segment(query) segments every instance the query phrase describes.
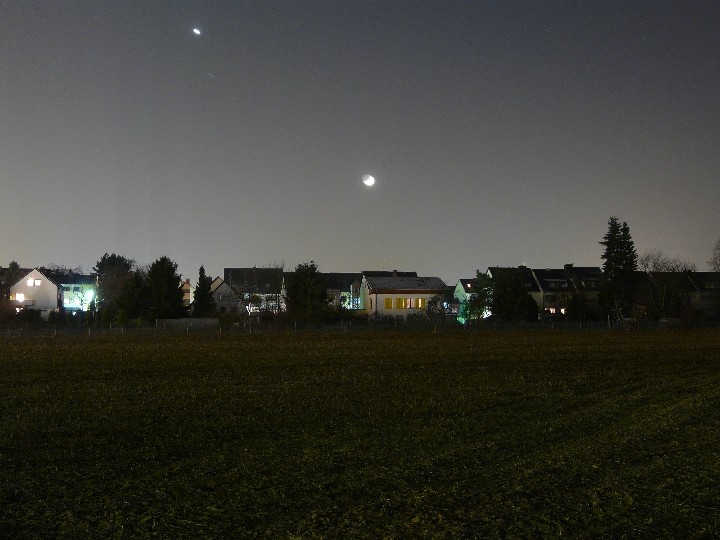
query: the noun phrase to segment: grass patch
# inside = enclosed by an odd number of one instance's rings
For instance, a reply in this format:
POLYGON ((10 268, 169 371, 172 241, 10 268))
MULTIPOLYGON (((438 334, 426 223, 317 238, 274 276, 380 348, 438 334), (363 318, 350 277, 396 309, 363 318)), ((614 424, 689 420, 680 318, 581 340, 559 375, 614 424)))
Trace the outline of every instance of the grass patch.
POLYGON ((559 536, 700 538, 720 536, 720 333, 714 331, 636 333, 553 333, 273 335, 231 336, 105 336, 3 340, 0 353, 0 536, 16 538, 55 537, 371 537, 555 537, 559 536))

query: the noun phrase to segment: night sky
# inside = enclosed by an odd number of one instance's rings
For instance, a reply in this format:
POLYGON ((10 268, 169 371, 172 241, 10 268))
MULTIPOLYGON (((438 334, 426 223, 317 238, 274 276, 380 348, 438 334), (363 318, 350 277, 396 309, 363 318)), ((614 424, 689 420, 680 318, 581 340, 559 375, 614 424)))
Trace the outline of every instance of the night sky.
POLYGON ((29 1, 0 2, 0 265, 16 259, 24 268, 54 263, 90 270, 104 252, 114 252, 146 264, 165 254, 179 263, 179 271, 195 280, 201 263, 210 275, 221 275, 223 268, 284 263, 288 269, 313 258, 322 271, 409 270, 454 282, 488 266, 525 264, 538 268, 601 264, 602 240, 611 214, 627 222, 639 253, 654 248, 696 263, 702 271, 720 234, 720 2, 534 2, 512 1, 484 2, 279 2, 29 1), (362 174, 375 175, 374 187, 362 185, 362 174))

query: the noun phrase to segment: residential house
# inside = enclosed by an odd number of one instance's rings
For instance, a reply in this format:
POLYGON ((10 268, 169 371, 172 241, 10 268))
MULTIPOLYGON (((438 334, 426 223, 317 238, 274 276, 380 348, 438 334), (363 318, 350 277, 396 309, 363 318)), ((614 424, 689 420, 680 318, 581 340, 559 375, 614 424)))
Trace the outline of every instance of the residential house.
POLYGON ((285 310, 285 305, 283 296, 284 286, 284 274, 281 267, 258 268, 254 267, 251 268, 224 268, 224 281, 241 296, 244 305, 251 311, 269 311, 275 313, 285 310))
POLYGON ((434 297, 444 298, 448 287, 439 277, 418 277, 415 272, 407 272, 363 271, 360 289, 360 304, 367 314, 405 318, 411 314, 421 312, 426 313, 429 301, 434 297))
POLYGON ((458 301, 455 297, 455 286, 447 285, 446 288, 443 303, 443 307, 445 314, 457 318, 460 310, 460 305, 458 301))
POLYGON ((581 313, 587 313, 596 309, 601 289, 602 270, 598 267, 576 267, 572 264, 567 264, 562 268, 533 269, 523 266, 506 268, 500 267, 488 267, 488 276, 496 278, 510 272, 516 273, 522 281, 526 290, 536 303, 538 307, 538 318, 544 317, 563 316, 569 313, 571 306, 581 313))
POLYGON ((189 278, 181 280, 180 287, 183 293, 183 306, 188 309, 192 303, 194 299, 194 295, 195 287, 192 286, 189 278))
POLYGON ((476 292, 473 290, 475 279, 473 278, 460 278, 454 288, 453 295, 459 307, 458 312, 457 321, 464 325, 469 321, 465 307, 470 300, 471 296, 476 292))
POLYGON ((218 277, 213 280, 211 287, 211 292, 213 296, 216 308, 218 313, 247 313, 240 294, 230 287, 222 278, 218 277))
POLYGON ((687 319, 697 317, 704 319, 716 318, 720 313, 720 272, 663 272, 649 271, 635 273, 636 285, 634 300, 635 310, 638 317, 646 317, 652 319, 687 319))
POLYGON ((599 300, 602 287, 602 269, 599 267, 578 267, 571 264, 565 264, 564 269, 566 274, 572 285, 573 291, 571 299, 571 316, 578 318, 589 317, 591 318, 597 314, 599 307, 599 300))
POLYGON ((356 310, 360 308, 360 288, 362 280, 362 273, 332 272, 323 272, 321 275, 327 289, 327 293, 331 304, 345 309, 356 310))
POLYGON ((51 311, 62 308, 68 312, 89 311, 97 292, 97 282, 96 275, 86 275, 70 273, 63 273, 45 269, 36 268, 26 274, 10 288, 10 300, 16 305, 17 309, 26 309, 40 311, 45 319, 51 311))
MULTIPOLYGON (((542 300, 543 293, 537 280, 531 269, 523 265, 516 267, 489 267, 487 271, 487 276, 496 281, 506 278, 513 277, 521 281, 526 291, 533 299, 539 307, 542 305, 542 300)), ((538 318, 541 316, 538 313, 538 318)))
POLYGON ((693 289, 690 294, 690 300, 693 307, 701 318, 720 318, 720 272, 691 272, 690 279, 693 285, 693 289))
POLYGON ((29 273, 32 269, 28 268, 13 268, 0 266, 0 302, 3 301, 9 300, 11 286, 15 284, 21 276, 24 276, 29 273))
POLYGON ((547 269, 532 269, 531 271, 538 285, 539 293, 534 298, 538 304, 539 312, 542 315, 566 315, 575 290, 572 282, 568 274, 565 269, 547 269))

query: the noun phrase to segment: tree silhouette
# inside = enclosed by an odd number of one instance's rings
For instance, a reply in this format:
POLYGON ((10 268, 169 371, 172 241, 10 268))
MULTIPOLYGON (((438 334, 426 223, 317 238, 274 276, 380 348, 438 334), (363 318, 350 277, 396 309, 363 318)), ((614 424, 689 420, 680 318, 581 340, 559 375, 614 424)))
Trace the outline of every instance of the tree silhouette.
POLYGON ((211 277, 206 276, 204 267, 202 265, 199 269, 199 277, 197 286, 194 292, 193 311, 193 317, 208 317, 214 315, 216 308, 214 298, 211 291, 212 279, 211 277))

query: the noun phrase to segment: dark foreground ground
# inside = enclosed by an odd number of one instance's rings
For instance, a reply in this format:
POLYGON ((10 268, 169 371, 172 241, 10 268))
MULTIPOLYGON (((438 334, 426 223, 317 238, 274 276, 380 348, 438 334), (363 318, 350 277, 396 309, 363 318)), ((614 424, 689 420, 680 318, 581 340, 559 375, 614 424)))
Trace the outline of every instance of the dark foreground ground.
POLYGON ((0 339, 0 538, 146 537, 393 538, 575 537, 716 538, 720 529, 720 330, 683 332, 495 333, 464 335, 419 334, 195 336, 91 336, 0 339))

